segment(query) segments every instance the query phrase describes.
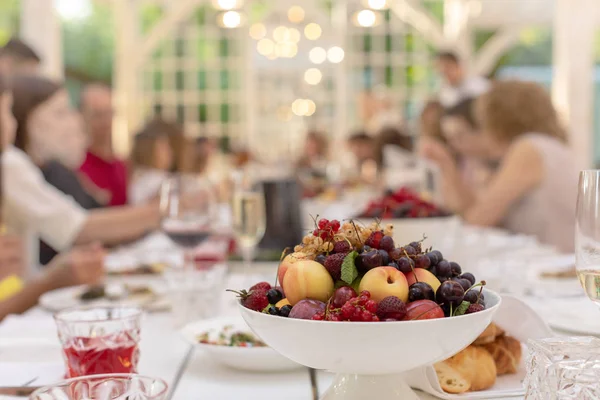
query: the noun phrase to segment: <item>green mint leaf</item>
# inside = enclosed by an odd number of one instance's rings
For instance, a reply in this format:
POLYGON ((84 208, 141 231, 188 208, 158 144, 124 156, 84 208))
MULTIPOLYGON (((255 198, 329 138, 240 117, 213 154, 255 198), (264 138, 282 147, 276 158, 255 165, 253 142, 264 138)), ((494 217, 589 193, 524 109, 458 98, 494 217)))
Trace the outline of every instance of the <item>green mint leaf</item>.
POLYGON ((360 293, 359 288, 360 283, 362 278, 362 276, 358 276, 353 282, 351 285, 351 286, 355 291, 355 292, 359 294, 360 293))
POLYGON ((347 255, 344 259, 342 264, 341 273, 341 280, 345 282, 350 285, 354 282, 358 275, 358 271, 355 265, 355 260, 358 255, 357 251, 353 251, 347 255))
POLYGON ((466 301, 463 301, 454 311, 453 316, 457 316, 464 315, 470 305, 470 303, 466 301))

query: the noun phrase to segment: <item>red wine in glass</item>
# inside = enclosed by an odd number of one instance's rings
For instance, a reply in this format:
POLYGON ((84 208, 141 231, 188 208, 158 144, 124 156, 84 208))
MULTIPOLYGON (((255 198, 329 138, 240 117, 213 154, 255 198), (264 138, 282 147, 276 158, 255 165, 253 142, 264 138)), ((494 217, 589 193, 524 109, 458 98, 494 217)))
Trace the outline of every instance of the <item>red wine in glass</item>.
POLYGON ((207 226, 197 225, 182 225, 175 223, 170 224, 168 223, 163 223, 163 231, 173 242, 182 247, 188 249, 194 248, 203 242, 211 236, 211 231, 207 226))

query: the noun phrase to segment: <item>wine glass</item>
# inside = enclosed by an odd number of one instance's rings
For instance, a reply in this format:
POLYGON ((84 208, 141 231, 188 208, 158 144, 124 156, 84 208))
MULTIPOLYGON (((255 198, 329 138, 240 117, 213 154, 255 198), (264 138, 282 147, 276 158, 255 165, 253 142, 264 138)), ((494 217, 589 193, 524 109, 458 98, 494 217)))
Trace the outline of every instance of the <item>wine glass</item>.
POLYGON ((580 172, 577 203, 575 240, 576 252, 576 267, 579 280, 587 295, 594 303, 600 306, 600 170, 585 170, 580 172))
POLYGON ((256 247, 265 234, 266 224, 265 202, 264 191, 262 183, 254 180, 247 174, 243 174, 236 177, 231 205, 232 209, 232 222, 233 230, 236 236, 238 245, 242 253, 244 265, 244 276, 249 277, 251 264, 254 258, 256 247))
POLYGON ((167 180, 162 186, 160 200, 162 215, 161 227, 163 232, 176 244, 188 252, 203 242, 211 235, 216 211, 216 203, 213 185, 206 179, 190 175, 178 175, 167 180))

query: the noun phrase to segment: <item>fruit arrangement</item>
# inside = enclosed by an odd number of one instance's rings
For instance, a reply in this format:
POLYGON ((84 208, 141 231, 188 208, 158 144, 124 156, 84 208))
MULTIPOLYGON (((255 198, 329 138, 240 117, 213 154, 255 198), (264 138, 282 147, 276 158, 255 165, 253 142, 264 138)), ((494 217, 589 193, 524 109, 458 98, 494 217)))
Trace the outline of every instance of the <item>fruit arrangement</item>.
POLYGON ((343 223, 322 219, 316 222, 314 231, 304 237, 301 244, 297 245, 291 253, 282 258, 277 272, 276 285, 265 282, 257 283, 248 290, 232 291, 239 295, 242 305, 252 310, 282 317, 331 321, 349 321, 362 322, 419 320, 450 317, 479 312, 485 309, 485 301, 482 291, 485 281, 477 283, 473 274, 462 272, 460 265, 445 259, 440 251, 423 248, 421 240, 397 247, 393 239, 393 225, 382 227, 378 221, 363 227, 352 221, 343 223))
POLYGON ((377 218, 381 219, 404 218, 429 218, 450 216, 449 213, 430 202, 424 199, 417 193, 411 189, 407 188, 402 188, 395 192, 388 192, 383 198, 370 202, 365 211, 358 218, 377 218))

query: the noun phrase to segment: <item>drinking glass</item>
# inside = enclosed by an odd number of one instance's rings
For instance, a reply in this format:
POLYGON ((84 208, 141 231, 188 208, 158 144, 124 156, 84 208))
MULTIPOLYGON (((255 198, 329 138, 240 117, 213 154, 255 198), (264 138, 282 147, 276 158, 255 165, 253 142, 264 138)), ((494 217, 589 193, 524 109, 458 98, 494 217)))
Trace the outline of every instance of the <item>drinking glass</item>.
POLYGON ((176 244, 189 253, 194 248, 204 241, 211 235, 214 221, 217 212, 214 186, 206 179, 191 175, 178 175, 167 180, 162 186, 160 202, 162 215, 161 227, 163 232, 176 244))
POLYGON ((67 368, 67 377, 71 378, 88 375, 115 373, 136 373, 139 359, 139 352, 138 345, 140 337, 142 310, 136 307, 117 306, 111 307, 85 307, 69 309, 59 312, 54 316, 63 350, 63 354, 67 368))
POLYGON ((235 183, 232 201, 232 220, 233 230, 236 236, 238 245, 242 253, 244 264, 244 275, 248 278, 250 271, 250 267, 254 258, 256 247, 265 234, 266 224, 266 220, 264 190, 262 183, 254 180, 247 174, 238 176, 235 183))
POLYGON ((580 172, 577 203, 575 240, 576 252, 576 264, 577 274, 587 296, 596 304, 600 307, 600 170, 585 170, 580 172))
POLYGON ((105 374, 103 375, 86 376, 67 380, 54 385, 41 388, 37 390, 30 396, 30 400, 129 400, 133 399, 140 400, 164 400, 166 397, 168 386, 166 382, 161 379, 132 374, 105 374))

